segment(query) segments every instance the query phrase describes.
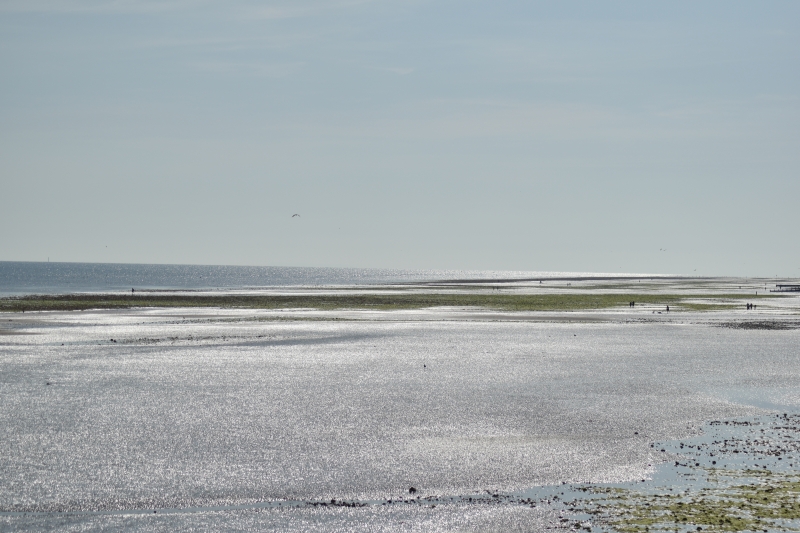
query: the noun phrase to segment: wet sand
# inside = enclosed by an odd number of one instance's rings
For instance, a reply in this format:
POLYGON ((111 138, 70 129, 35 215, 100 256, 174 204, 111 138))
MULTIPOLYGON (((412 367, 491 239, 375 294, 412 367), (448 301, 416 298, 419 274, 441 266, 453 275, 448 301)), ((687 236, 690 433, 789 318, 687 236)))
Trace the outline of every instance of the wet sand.
POLYGON ((800 403, 800 332, 791 300, 752 312, 740 310, 662 312, 646 308, 572 312, 516 313, 469 308, 443 308, 388 311, 360 310, 143 309, 2 314, 14 324, 0 340, 1 391, 4 408, 0 414, 0 528, 7 530, 189 530, 194 529, 320 531, 540 531, 577 526, 552 491, 581 484, 636 483, 659 476, 659 465, 675 457, 652 444, 699 437, 708 421, 762 416, 777 408, 793 412, 800 403), (780 328, 730 327, 750 323, 780 324, 780 328))

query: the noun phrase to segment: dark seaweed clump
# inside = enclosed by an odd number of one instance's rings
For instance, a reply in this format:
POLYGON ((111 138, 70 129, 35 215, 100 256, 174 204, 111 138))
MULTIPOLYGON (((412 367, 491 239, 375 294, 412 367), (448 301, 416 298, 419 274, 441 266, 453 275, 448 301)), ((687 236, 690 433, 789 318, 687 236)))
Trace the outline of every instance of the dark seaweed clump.
POLYGON ((800 322, 794 321, 783 321, 769 320, 753 321, 741 321, 725 322, 718 324, 721 327, 734 329, 751 330, 788 330, 800 328, 800 322))

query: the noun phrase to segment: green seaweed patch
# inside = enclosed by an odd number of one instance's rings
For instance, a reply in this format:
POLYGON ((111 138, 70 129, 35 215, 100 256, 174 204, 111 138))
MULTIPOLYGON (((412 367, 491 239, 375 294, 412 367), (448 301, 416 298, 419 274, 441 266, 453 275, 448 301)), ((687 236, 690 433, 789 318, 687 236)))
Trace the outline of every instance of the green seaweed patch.
POLYGON ((592 491, 599 495, 597 499, 588 499, 581 502, 578 510, 594 516, 597 524, 615 531, 630 533, 661 531, 800 531, 800 475, 752 469, 738 471, 706 469, 711 486, 692 492, 676 494, 665 492, 647 493, 629 489, 620 489, 613 491, 592 491))
POLYGON ((681 302, 676 310, 687 310, 703 312, 704 311, 710 311, 729 310, 743 307, 742 304, 726 302, 712 303, 681 302))
MULTIPOLYGON (((137 307, 171 308, 180 307, 206 307, 262 309, 305 309, 328 310, 356 309, 393 310, 420 309, 434 307, 477 307, 506 311, 578 311, 607 309, 626 306, 633 300, 638 305, 671 306, 701 311, 736 305, 724 300, 753 299, 743 295, 729 294, 712 296, 720 304, 688 302, 710 295, 690 294, 683 295, 665 294, 505 294, 434 292, 413 293, 401 292, 379 294, 371 293, 345 293, 338 294, 272 295, 240 295, 174 294, 166 293, 34 295, 30 296, 0 298, 0 311, 10 312, 33 311, 56 311, 102 309, 125 309, 137 307)), ((779 297, 763 295, 757 298, 779 297)))

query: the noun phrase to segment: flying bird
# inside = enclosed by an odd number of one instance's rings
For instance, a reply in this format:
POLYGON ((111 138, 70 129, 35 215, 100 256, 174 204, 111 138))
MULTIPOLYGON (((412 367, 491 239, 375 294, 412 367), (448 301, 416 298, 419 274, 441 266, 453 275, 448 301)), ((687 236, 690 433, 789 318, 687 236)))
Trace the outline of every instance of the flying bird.
POLYGON ((292 218, 296 217, 300 217, 300 215, 298 214, 294 214, 293 213, 292 218))

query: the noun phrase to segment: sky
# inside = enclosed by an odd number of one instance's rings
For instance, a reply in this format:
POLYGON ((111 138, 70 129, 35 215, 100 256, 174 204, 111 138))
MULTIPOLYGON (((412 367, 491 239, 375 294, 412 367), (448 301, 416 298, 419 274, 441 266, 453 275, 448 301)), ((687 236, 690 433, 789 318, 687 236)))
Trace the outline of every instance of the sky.
POLYGON ((674 1, 667 2, 379 0, 214 1, 204 0, 0 0, 0 260, 301 266, 627 272, 698 275, 800 276, 800 2, 674 1))

